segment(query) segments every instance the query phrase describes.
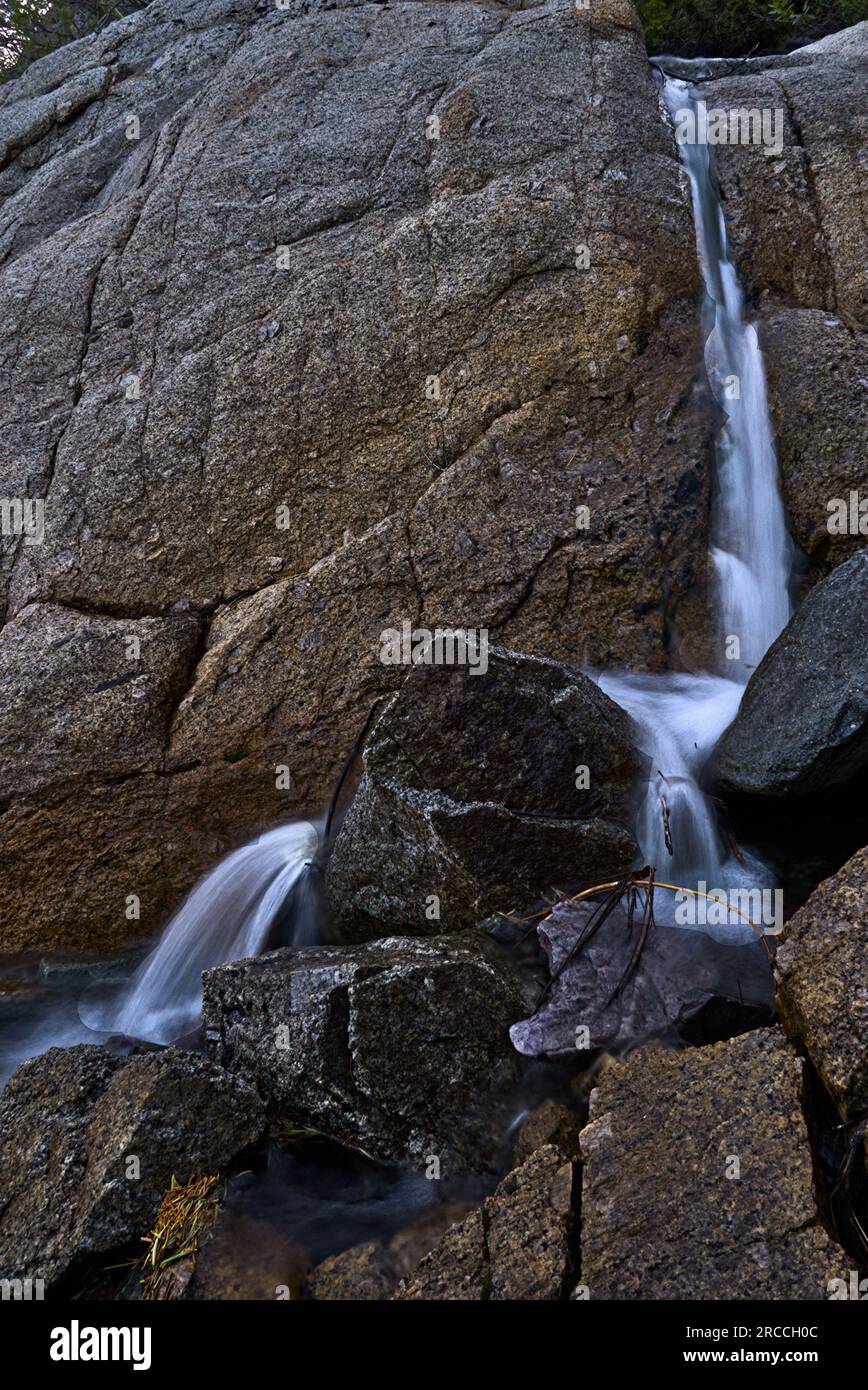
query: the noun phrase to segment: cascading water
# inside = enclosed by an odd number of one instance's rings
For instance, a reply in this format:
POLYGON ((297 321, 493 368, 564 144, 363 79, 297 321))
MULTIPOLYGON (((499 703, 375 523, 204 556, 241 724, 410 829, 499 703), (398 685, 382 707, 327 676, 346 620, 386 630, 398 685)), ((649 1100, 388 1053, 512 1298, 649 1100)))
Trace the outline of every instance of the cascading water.
MULTIPOLYGON (((706 368, 712 389, 727 418, 717 442, 715 492, 711 523, 711 556, 715 573, 716 644, 719 674, 599 675, 600 686, 635 719, 641 746, 650 758, 649 782, 638 814, 637 833, 644 860, 677 883, 693 888, 701 878, 714 888, 767 886, 768 871, 747 855, 743 864, 733 858, 722 841, 713 807, 698 785, 701 770, 722 733, 735 716, 749 675, 789 619, 788 585, 793 551, 780 492, 762 357, 755 329, 745 321, 743 296, 731 255, 707 145, 683 143, 679 152, 690 183, 699 258, 705 285, 706 368)), ((687 83, 666 77, 662 96, 675 125, 694 101, 687 83)), ((721 934, 730 938, 745 934, 737 925, 721 934)))
MULTIPOLYGON (((320 835, 310 822, 296 822, 277 828, 229 855, 199 882, 166 927, 157 945, 118 998, 108 1002, 84 999, 80 1005, 81 1020, 94 1031, 116 1033, 167 1044, 196 1026, 201 1009, 203 971, 222 963, 259 954, 275 920, 292 889, 299 889, 317 851, 320 835)), ((302 913, 292 938, 297 945, 311 944, 310 915, 302 913)))

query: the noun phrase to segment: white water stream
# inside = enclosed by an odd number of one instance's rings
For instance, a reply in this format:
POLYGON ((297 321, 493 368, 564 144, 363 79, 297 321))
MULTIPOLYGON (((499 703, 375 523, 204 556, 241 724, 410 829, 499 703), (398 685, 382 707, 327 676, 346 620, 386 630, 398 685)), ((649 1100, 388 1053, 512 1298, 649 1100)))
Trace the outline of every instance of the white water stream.
MULTIPOLYGON (((788 587, 793 551, 781 497, 762 357, 755 328, 745 321, 743 294, 730 253, 723 214, 706 144, 681 144, 679 153, 690 183, 699 258, 705 286, 706 368, 711 388, 727 417, 717 443, 710 551, 714 572, 716 674, 601 675, 599 685, 632 716, 639 732, 639 742, 651 760, 650 779, 638 814, 637 835, 644 860, 656 868, 657 876, 693 888, 702 879, 713 889, 768 887, 768 871, 747 854, 741 865, 722 842, 713 806, 698 784, 702 769, 719 738, 735 716, 749 676, 790 617, 788 587)), ((663 99, 673 120, 692 103, 690 88, 683 80, 664 79, 663 99)), ((731 939, 751 930, 735 927, 714 933, 731 939)))
MULTIPOLYGON (((303 821, 281 826, 232 853, 199 882, 166 927, 158 943, 121 994, 108 1004, 83 999, 79 1011, 83 1022, 92 1029, 166 1044, 197 1026, 201 1008, 203 971, 224 962, 254 956, 262 950, 281 907, 311 865, 320 839, 315 825, 303 821)), ((292 937, 295 945, 313 944, 306 915, 300 914, 292 937)))

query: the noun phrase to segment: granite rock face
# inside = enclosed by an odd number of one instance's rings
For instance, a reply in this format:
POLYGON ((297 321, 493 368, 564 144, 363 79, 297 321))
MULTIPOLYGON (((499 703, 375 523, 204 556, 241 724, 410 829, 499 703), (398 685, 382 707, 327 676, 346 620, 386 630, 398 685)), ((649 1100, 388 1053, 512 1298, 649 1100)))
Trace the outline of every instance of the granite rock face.
POLYGON ((714 1046, 677 1052, 645 1051, 609 1066, 592 1096, 590 1120, 582 1134, 583 1177, 581 1279, 591 1299, 667 1299, 822 1300, 846 1258, 820 1224, 812 1188, 812 1160, 800 1098, 802 1065, 778 1029, 760 1030, 714 1046))
POLYGON ((617 876, 631 864, 637 850, 628 825, 635 789, 648 761, 633 747, 630 719, 589 678, 560 664, 495 648, 489 650, 487 671, 417 666, 373 730, 365 751, 363 775, 335 843, 325 875, 332 930, 341 941, 411 930, 423 936, 474 926, 491 913, 523 906, 554 886, 617 876))
POLYGON ((864 969, 868 947, 868 849, 863 849, 851 858, 838 873, 821 884, 787 925, 785 939, 775 958, 779 1008, 784 1025, 792 1038, 804 1047, 844 1121, 860 1118, 868 1109, 868 985, 864 969))
MULTIPOLYGON (((170 708, 152 708, 141 742, 161 755, 119 784, 111 748, 71 794, 76 748, 59 749, 50 783, 4 807, 5 871, 27 885, 4 912, 3 945, 114 939, 113 902, 134 890, 143 904, 136 932, 155 930, 186 887, 228 849, 286 816, 321 803, 375 697, 395 689, 404 673, 379 661, 380 632, 405 621, 485 627, 507 644, 563 660, 659 665, 671 630, 698 631, 704 612, 708 453, 717 415, 700 375, 697 274, 688 194, 629 0, 604 0, 579 13, 569 0, 531 4, 419 3, 268 6, 261 0, 160 0, 46 57, 0 91, 0 497, 45 500, 45 538, 37 545, 3 527, 0 602, 15 623, 34 605, 81 620, 139 624, 186 615, 200 627, 194 661, 165 659, 170 708), (92 877, 101 827, 112 821, 115 852, 92 877), (26 869, 45 843, 38 894, 31 892, 26 869), (292 790, 275 788, 275 767, 291 768, 292 790), (65 869, 74 845, 83 870, 69 883, 65 869)), ((59 717, 58 676, 48 674, 44 717, 59 717)), ((72 703, 86 699, 89 676, 82 671, 72 703)), ((119 674, 111 659, 95 684, 119 674)))
POLYGON ((221 1065, 259 1088, 272 1110, 385 1160, 409 1159, 424 1171, 431 1156, 439 1158, 443 1175, 482 1171, 492 1163, 509 1125, 510 1091, 519 1077, 507 1029, 525 1009, 519 987, 490 958, 484 941, 473 937, 424 941, 396 938, 355 947, 285 950, 205 971, 203 1023, 210 1053, 221 1065))
POLYGON ((148 1229, 173 1176, 183 1182, 225 1168, 234 1157, 261 1137, 266 1122, 256 1091, 203 1058, 174 1049, 122 1059, 101 1047, 88 1045, 50 1051, 24 1064, 12 1076, 0 1098, 0 1278, 43 1278, 49 1288, 83 1261, 136 1240, 148 1229))
POLYGON ((815 586, 761 662, 748 684, 737 716, 721 740, 716 753, 716 772, 724 791, 768 797, 788 797, 816 792, 850 781, 868 763, 868 550, 867 546, 815 586))

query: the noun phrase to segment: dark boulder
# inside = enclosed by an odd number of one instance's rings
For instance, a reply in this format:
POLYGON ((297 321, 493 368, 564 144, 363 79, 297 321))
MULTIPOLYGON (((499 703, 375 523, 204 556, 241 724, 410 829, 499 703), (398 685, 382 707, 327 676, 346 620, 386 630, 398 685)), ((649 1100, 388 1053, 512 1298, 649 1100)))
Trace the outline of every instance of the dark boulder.
POLYGON ((525 904, 553 886, 616 876, 632 862, 637 848, 628 830, 632 795, 646 763, 632 745, 630 719, 586 675, 555 662, 492 648, 485 674, 447 667, 416 666, 376 726, 365 752, 364 773, 335 844, 325 879, 335 932, 344 940, 395 933, 431 935, 472 926, 488 915, 525 904))
POLYGON ((536 1150, 506 1176, 485 1203, 447 1231, 440 1243, 422 1260, 412 1276, 402 1282, 395 1296, 399 1300, 557 1301, 566 1297, 575 1279, 575 1244, 578 1208, 575 1199, 575 1166, 555 1144, 548 1144, 536 1150))
POLYGON ((716 757, 717 776, 723 791, 770 797, 786 797, 814 793, 851 780, 868 762, 868 549, 863 549, 835 570, 812 591, 758 666, 748 685, 737 716, 721 740, 716 757))
POLYGON ((138 1239, 148 1229, 173 1176, 184 1182, 203 1174, 219 1172, 264 1132, 264 1115, 254 1090, 201 1057, 174 1049, 121 1059, 101 1047, 87 1045, 51 1050, 17 1069, 0 1097, 0 1278, 41 1278, 50 1286, 79 1262, 138 1239))
POLYGON ((408 1159, 424 1170, 437 1158, 444 1176, 485 1167, 492 1159, 509 1126, 508 1089, 517 1079, 518 1060, 509 1041, 508 1027, 527 1010, 518 986, 489 958, 485 940, 469 937, 423 941, 399 938, 372 942, 359 947, 277 951, 256 959, 231 963, 204 973, 204 1022, 207 1044, 215 1060, 258 1086, 275 1111, 385 1160, 408 1159))

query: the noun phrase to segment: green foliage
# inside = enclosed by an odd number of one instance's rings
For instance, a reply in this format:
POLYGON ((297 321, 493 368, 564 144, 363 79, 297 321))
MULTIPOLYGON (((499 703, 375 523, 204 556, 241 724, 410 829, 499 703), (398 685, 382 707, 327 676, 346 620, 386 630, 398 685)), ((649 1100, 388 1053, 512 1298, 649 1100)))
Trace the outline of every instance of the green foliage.
POLYGON ((637 7, 644 26, 647 47, 650 53, 673 53, 685 56, 738 56, 753 52, 784 51, 801 43, 808 42, 868 18, 868 0, 637 0, 637 7))
POLYGON ((7 0, 0 10, 0 81, 18 75, 33 62, 66 43, 102 28, 107 24, 141 7, 145 0, 7 0))

